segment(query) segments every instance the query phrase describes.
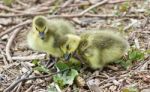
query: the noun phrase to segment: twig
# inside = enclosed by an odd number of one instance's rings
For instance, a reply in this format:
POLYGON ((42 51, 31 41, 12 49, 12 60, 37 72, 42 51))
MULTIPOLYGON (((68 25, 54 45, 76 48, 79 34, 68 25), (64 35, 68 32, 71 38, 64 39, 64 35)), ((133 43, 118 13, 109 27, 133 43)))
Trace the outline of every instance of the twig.
POLYGON ((66 0, 55 12, 55 13, 60 12, 66 7, 74 1, 75 0, 66 0))
POLYGON ((123 17, 127 18, 125 17, 130 18, 145 18, 143 16, 133 15, 127 15, 121 16, 117 16, 113 14, 86 14, 83 16, 88 17, 94 17, 107 18, 125 18, 123 17))
POLYGON ((74 1, 75 0, 69 0, 65 1, 63 5, 60 7, 62 8, 66 7, 74 1))
MULTIPOLYGON (((150 87, 150 85, 146 85, 139 88, 141 90, 145 89, 149 89, 150 87)), ((144 91, 143 90, 143 92, 144 92, 144 91)), ((146 92, 146 91, 145 90, 145 92, 146 92)), ((147 92, 148 92, 148 91, 147 90, 147 92)))
POLYGON ((23 81, 35 79, 44 78, 49 77, 56 74, 63 72, 70 69, 70 68, 66 69, 65 69, 58 72, 47 75, 41 76, 36 76, 27 78, 32 72, 33 71, 28 72, 28 74, 20 79, 13 82, 9 87, 4 90, 4 92, 8 92, 12 89, 19 83, 23 81), (28 76, 27 77, 27 75, 28 75, 28 76))
POLYGON ((103 85, 105 83, 111 82, 115 79, 117 78, 115 77, 111 77, 107 79, 102 81, 102 82, 99 83, 99 85, 103 85))
POLYGON ((38 55, 26 56, 16 56, 12 57, 12 60, 22 60, 20 61, 24 60, 29 60, 38 59, 42 60, 40 59, 45 59, 46 55, 47 54, 40 54, 38 55))
POLYGON ((134 39, 135 45, 135 47, 138 49, 140 49, 139 41, 137 37, 134 39))
POLYGON ((20 90, 22 83, 23 82, 20 83, 14 87, 11 91, 12 92, 21 92, 18 90, 20 90))
POLYGON ((94 5, 93 5, 80 13, 79 15, 83 15, 84 14, 90 10, 103 4, 105 4, 109 1, 107 0, 103 0, 103 1, 98 3, 94 5))
MULTIPOLYGON (((92 4, 92 5, 95 4, 95 3, 91 3, 87 1, 83 1, 84 2, 78 3, 78 4, 71 4, 65 7, 79 7, 79 6, 87 6, 92 4)), ((127 1, 127 0, 108 0, 108 2, 107 2, 109 4, 121 3, 127 1)), ((96 3, 98 3, 96 2, 96 3)), ((58 7, 59 7, 59 6, 58 7)))
POLYGON ((22 11, 14 10, 16 9, 10 8, 9 7, 2 5, 4 4, 0 4, 0 9, 7 10, 5 11, 10 11, 16 13, 22 13, 22 11))
POLYGON ((42 13, 42 12, 46 14, 46 11, 48 15, 50 13, 49 9, 50 11, 50 7, 48 7, 42 6, 44 7, 39 7, 41 8, 37 10, 36 8, 34 11, 36 13, 42 13))
POLYGON ((46 12, 41 12, 29 13, 16 14, 0 14, 1 19, 2 18, 15 17, 23 16, 24 17, 29 16, 42 15, 49 14, 49 11, 44 11, 46 12))
POLYGON ((6 56, 8 61, 11 62, 12 62, 12 60, 10 52, 10 48, 15 37, 20 30, 22 28, 19 28, 15 30, 12 35, 9 39, 6 46, 6 56))
POLYGON ((112 85, 114 84, 112 83, 109 83, 105 84, 106 85, 99 87, 102 89, 103 89, 112 85))
POLYGON ((24 10, 24 12, 23 13, 18 15, 19 17, 19 15, 26 16, 31 16, 38 15, 49 14, 49 11, 50 7, 48 6, 51 6, 55 1, 56 0, 51 0, 49 1, 48 1, 39 5, 31 7, 31 8, 24 10), (46 11, 43 10, 48 10, 46 11), (32 13, 31 14, 31 12, 32 12, 32 13))
POLYGON ((26 80, 39 79, 49 77, 56 74, 61 73, 70 69, 71 68, 69 68, 62 70, 48 75, 38 76, 36 76, 23 79, 26 80))
POLYGON ((16 1, 17 3, 23 6, 28 7, 29 7, 29 5, 22 2, 23 1, 17 0, 16 1))
POLYGON ((22 82, 20 83, 19 84, 17 88, 16 92, 20 92, 21 86, 22 86, 22 82))
POLYGON ((15 81, 8 87, 3 91, 6 92, 10 92, 10 90, 11 90, 17 85, 19 84, 17 83, 23 82, 19 80, 22 80, 28 77, 32 72, 33 71, 28 71, 26 74, 22 75, 21 79, 18 79, 15 81))
POLYGON ((108 3, 112 4, 117 3, 119 3, 127 1, 128 0, 108 0, 108 3))
POLYGON ((74 15, 68 15, 70 14, 66 15, 52 15, 47 18, 69 18, 80 17, 84 17, 82 16, 87 17, 93 17, 106 18, 125 18, 123 17, 127 18, 125 17, 130 18, 139 18, 143 19, 145 17, 134 15, 129 15, 121 16, 117 16, 113 14, 105 14, 107 15, 104 14, 100 15, 102 14, 97 15, 99 14, 86 14, 82 15, 78 14, 74 15))
POLYGON ((30 86, 25 92, 32 92, 32 89, 36 86, 34 85, 30 86))
POLYGON ((134 25, 137 24, 138 21, 133 19, 131 19, 131 23, 129 24, 125 27, 124 27, 123 31, 127 31, 129 29, 134 25))
POLYGON ((74 7, 87 6, 91 4, 87 1, 82 1, 84 2, 73 4, 71 4, 65 7, 74 7))
POLYGON ((91 92, 103 92, 102 89, 100 89, 98 85, 95 84, 91 85, 88 83, 87 84, 91 92))
POLYGON ((9 29, 5 31, 0 34, 0 38, 6 34, 10 32, 11 32, 17 28, 22 27, 20 26, 26 25, 32 22, 30 21, 32 20, 28 20, 26 21, 21 23, 17 25, 12 27, 13 28, 9 28, 9 29))
MULTIPOLYGON (((16 13, 24 14, 26 10, 22 11, 16 10, 9 7, 5 6, 2 4, 0 4, 0 9, 7 10, 5 11, 10 11, 16 13)), ((45 3, 41 4, 37 6, 36 5, 37 11, 39 7, 39 9, 44 6, 49 6, 55 2, 55 0, 50 0, 52 1, 48 1, 45 3)), ((29 7, 28 5, 23 3, 19 0, 17 0, 18 3, 24 6, 29 7)), ((35 6, 34 7, 35 9, 35 6)))
POLYGON ((3 61, 6 66, 8 66, 8 63, 6 59, 4 51, 1 49, 0 50, 1 54, 3 59, 3 61))
MULTIPOLYGON (((143 16, 133 15, 118 16, 117 16, 113 14, 86 14, 82 15, 78 14, 67 14, 63 15, 50 15, 47 17, 52 18, 67 18, 82 17, 92 17, 107 18, 127 18, 125 17, 130 18, 139 18, 143 19, 144 17, 143 16)), ((2 14, 4 15, 0 14, 0 17, 4 18, 13 17, 18 17, 21 16, 19 17, 23 16, 21 17, 29 16, 34 17, 32 16, 38 15, 42 15, 49 14, 47 12, 43 13, 41 12, 37 12, 39 13, 33 13, 27 14, 29 13, 25 14, 2 14)), ((1 33, 0 36, 1 38, 1 33)))
POLYGON ((53 4, 53 3, 57 1, 55 0, 48 0, 48 1, 41 4, 36 7, 39 7, 40 8, 44 6, 49 6, 53 4))
POLYGON ((10 91, 15 92, 16 92, 16 91, 18 87, 18 85, 17 85, 10 91))

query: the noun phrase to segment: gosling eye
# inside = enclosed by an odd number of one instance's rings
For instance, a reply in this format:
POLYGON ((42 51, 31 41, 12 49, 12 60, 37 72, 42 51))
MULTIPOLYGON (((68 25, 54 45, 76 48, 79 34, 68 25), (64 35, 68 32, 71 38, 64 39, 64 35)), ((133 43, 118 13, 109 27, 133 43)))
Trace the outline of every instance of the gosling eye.
POLYGON ((70 48, 69 44, 68 46, 67 44, 66 49, 69 50, 70 48))
POLYGON ((35 27, 37 31, 39 30, 37 29, 39 28, 35 27))

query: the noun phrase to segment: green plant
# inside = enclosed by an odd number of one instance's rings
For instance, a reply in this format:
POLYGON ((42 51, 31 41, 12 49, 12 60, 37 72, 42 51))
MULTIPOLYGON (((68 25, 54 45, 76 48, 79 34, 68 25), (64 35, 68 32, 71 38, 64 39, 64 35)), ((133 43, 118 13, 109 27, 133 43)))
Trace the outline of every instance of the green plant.
POLYGON ((50 73, 49 69, 42 65, 41 64, 39 60, 33 60, 32 63, 36 66, 32 69, 42 73, 49 73, 50 75, 50 73))
POLYGON ((134 63, 138 61, 140 61, 144 60, 144 52, 140 50, 135 48, 130 48, 132 49, 128 51, 128 56, 125 58, 119 60, 115 63, 119 63, 122 67, 126 69, 130 68, 133 64, 134 63))
POLYGON ((65 62, 61 61, 58 61, 55 66, 57 67, 58 71, 66 70, 66 71, 59 73, 53 76, 53 81, 58 85, 60 85, 58 86, 62 88, 66 85, 72 85, 74 81, 75 78, 78 74, 77 70, 73 69, 73 67, 72 66, 68 66, 65 62))

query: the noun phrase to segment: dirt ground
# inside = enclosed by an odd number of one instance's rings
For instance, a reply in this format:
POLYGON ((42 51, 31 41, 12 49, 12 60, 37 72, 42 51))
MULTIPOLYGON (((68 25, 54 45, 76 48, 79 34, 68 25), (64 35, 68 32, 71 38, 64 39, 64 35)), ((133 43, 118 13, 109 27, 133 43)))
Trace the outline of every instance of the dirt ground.
POLYGON ((53 18, 64 18, 70 21, 75 27, 78 34, 87 30, 92 29, 113 29, 118 30, 123 33, 128 40, 131 47, 135 47, 140 50, 148 52, 144 55, 144 59, 133 63, 128 69, 125 69, 120 66, 115 64, 109 65, 101 71, 97 70, 91 70, 85 69, 84 64, 79 72, 81 79, 86 83, 82 86, 76 86, 76 84, 70 85, 65 86, 60 92, 118 92, 150 92, 150 30, 150 0, 13 0, 1 0, 0 3, 0 92, 48 92, 47 88, 49 84, 53 82, 51 75, 46 77, 47 74, 37 73, 33 72, 32 69, 34 65, 30 62, 34 59, 39 59, 40 61, 44 61, 46 57, 46 54, 29 49, 27 45, 26 38, 27 32, 31 30, 31 24, 33 17, 37 15, 41 15, 45 16, 50 19, 53 18), (7 2, 4 3, 4 1, 12 1, 11 3, 7 2), (130 91, 132 87, 134 91, 130 91), (37 76, 43 76, 40 78, 37 76))

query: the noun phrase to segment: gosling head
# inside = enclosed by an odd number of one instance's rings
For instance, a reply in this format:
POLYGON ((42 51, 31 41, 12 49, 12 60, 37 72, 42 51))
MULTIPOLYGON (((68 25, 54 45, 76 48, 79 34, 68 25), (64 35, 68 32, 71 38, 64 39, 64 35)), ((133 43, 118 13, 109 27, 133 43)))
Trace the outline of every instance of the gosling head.
POLYGON ((45 38, 47 37, 45 37, 48 30, 47 20, 46 17, 42 16, 36 16, 35 18, 34 16, 32 27, 33 27, 33 31, 34 29, 37 34, 38 36, 39 34, 39 36, 43 41, 45 38))
POLYGON ((63 57, 66 58, 64 59, 68 61, 72 55, 78 47, 78 46, 80 42, 80 37, 76 35, 71 34, 67 34, 69 35, 66 35, 66 39, 60 47, 60 48, 63 53, 63 57))

